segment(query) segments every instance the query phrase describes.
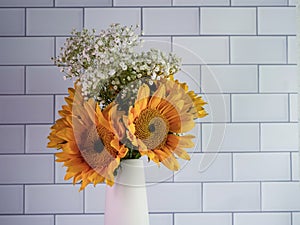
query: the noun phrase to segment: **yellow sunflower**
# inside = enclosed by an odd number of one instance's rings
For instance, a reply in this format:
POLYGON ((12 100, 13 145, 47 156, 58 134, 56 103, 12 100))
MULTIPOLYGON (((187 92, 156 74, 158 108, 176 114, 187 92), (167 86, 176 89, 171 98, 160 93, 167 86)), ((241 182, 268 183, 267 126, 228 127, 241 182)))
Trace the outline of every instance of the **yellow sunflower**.
POLYGON ((195 119, 198 118, 202 118, 208 115, 208 114, 205 110, 203 106, 208 103, 204 101, 201 96, 197 95, 194 91, 190 91, 188 90, 188 86, 186 83, 182 83, 177 80, 175 80, 173 75, 172 75, 169 77, 171 81, 173 81, 181 87, 192 100, 194 104, 194 107, 191 108, 193 114, 195 119))
POLYGON ((173 81, 167 80, 156 83, 156 91, 152 94, 148 85, 144 84, 140 87, 134 105, 129 108, 128 115, 123 117, 124 122, 127 129, 127 137, 135 147, 136 146, 142 155, 146 155, 157 164, 162 163, 171 170, 179 170, 179 165, 175 156, 176 155, 184 159, 189 160, 190 158, 184 148, 190 148, 194 146, 192 139, 194 135, 180 135, 183 133, 190 131, 194 126, 194 113, 192 109, 194 108, 194 102, 180 85, 173 81))
POLYGON ((114 177, 113 173, 120 163, 120 159, 126 155, 128 150, 125 146, 120 144, 119 140, 123 138, 125 130, 120 122, 121 113, 116 110, 116 106, 111 104, 102 111, 99 106, 92 98, 85 102, 81 93, 81 87, 75 84, 75 89, 69 87, 69 97, 65 98, 67 105, 62 106, 62 110, 58 112, 62 118, 58 119, 51 129, 48 146, 50 148, 62 149, 62 152, 56 153, 57 162, 63 162, 67 169, 65 180, 72 178, 74 184, 81 180, 81 186, 80 190, 82 190, 90 183, 96 184, 104 181, 109 185, 113 185, 114 181, 114 177))

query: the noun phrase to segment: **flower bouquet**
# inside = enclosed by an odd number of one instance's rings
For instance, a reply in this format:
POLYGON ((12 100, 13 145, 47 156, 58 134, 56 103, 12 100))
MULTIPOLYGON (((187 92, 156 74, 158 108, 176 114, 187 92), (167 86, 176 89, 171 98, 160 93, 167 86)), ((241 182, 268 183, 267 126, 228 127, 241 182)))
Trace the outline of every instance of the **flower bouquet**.
POLYGON ((55 63, 65 74, 65 78, 70 78, 74 80, 74 88, 68 88, 69 96, 65 98, 66 103, 59 112, 60 117, 51 128, 48 147, 62 150, 56 154, 56 162, 62 162, 67 167, 65 179, 73 178, 73 184, 81 182, 81 191, 90 183, 95 184, 105 182, 110 186, 114 185, 116 175, 120 166, 120 162, 126 159, 137 159, 144 156, 158 164, 162 164, 174 171, 179 169, 178 157, 187 160, 191 159, 185 149, 193 147, 193 136, 185 133, 192 129, 195 124, 194 120, 208 115, 202 107, 206 104, 200 96, 189 90, 187 85, 174 79, 174 74, 180 70, 180 60, 173 53, 168 55, 156 49, 141 53, 136 50, 142 43, 136 33, 136 27, 128 27, 113 23, 107 30, 102 31, 98 35, 85 29, 81 32, 73 31, 71 37, 66 40, 59 56, 53 59, 55 63))

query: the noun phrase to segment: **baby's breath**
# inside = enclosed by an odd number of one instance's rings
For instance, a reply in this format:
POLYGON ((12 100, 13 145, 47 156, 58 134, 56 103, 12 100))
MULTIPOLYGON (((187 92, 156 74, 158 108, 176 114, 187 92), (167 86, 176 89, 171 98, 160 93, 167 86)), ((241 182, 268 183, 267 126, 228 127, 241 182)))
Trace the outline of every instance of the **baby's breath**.
POLYGON ((73 30, 72 37, 68 38, 62 48, 59 56, 54 58, 54 62, 60 67, 62 72, 66 73, 66 78, 77 78, 82 87, 82 93, 85 99, 92 97, 104 107, 115 99, 115 98, 121 91, 121 98, 126 99, 128 98, 126 89, 131 82, 146 77, 151 85, 154 80, 159 80, 177 72, 180 68, 180 60, 173 53, 168 55, 156 49, 152 49, 147 52, 136 53, 133 49, 137 46, 141 46, 141 42, 136 33, 137 26, 123 27, 119 24, 112 24, 107 30, 103 30, 97 36, 95 30, 89 31, 85 28, 80 32, 73 30))

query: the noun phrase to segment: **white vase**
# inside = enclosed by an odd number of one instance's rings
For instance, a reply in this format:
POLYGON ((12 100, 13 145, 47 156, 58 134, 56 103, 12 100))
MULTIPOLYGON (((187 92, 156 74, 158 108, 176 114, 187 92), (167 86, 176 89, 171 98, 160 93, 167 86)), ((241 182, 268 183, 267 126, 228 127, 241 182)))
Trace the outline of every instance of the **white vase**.
POLYGON ((119 170, 115 180, 115 184, 111 187, 107 186, 106 191, 106 198, 104 222, 105 225, 149 225, 149 220, 147 198, 146 188, 145 181, 144 166, 143 161, 139 159, 129 159, 121 161, 121 166, 119 170))

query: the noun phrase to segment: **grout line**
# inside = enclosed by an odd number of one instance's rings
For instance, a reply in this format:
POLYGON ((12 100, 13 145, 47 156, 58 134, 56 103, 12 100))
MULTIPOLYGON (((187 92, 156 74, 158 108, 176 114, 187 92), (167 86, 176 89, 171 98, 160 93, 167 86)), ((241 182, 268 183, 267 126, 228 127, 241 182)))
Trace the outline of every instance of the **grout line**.
POLYGON ((234 182, 234 153, 230 153, 231 155, 231 165, 232 171, 231 169, 232 182, 234 182))
POLYGON ((258 30, 259 22, 258 19, 259 21, 258 14, 258 7, 254 7, 256 8, 256 34, 258 37, 258 30))
MULTIPOLYGON (((201 5, 201 7, 212 8, 221 8, 219 7, 226 8, 251 8, 255 7, 268 8, 272 7, 273 8, 283 8, 281 7, 288 8, 295 8, 295 6, 293 5, 288 5, 284 4, 286 5, 230 5, 201 5)), ((131 8, 138 8, 142 6, 142 7, 151 8, 170 8, 170 5, 154 5, 148 6, 150 5, 143 5, 133 6, 129 5, 131 6, 113 6, 113 8, 122 8, 126 9, 131 8)), ((23 7, 38 9, 46 9, 53 8, 53 5, 49 6, 2 6, 0 7, 5 9, 12 8, 25 8, 23 7)), ((104 8, 102 9, 112 8, 112 5, 95 5, 93 6, 87 6, 84 8, 95 8, 99 9, 104 8)), ((195 8, 200 7, 197 5, 173 5, 172 8, 195 8)), ((69 8, 80 8, 84 7, 82 5, 76 6, 71 5, 69 6, 57 6, 54 8, 64 8, 62 9, 69 8)))
POLYGON ((289 45, 288 40, 288 36, 286 36, 286 46, 285 44, 286 49, 285 51, 286 57, 286 63, 287 65, 289 60, 288 53, 289 53, 288 50, 289 45))
POLYGON ((82 29, 84 29, 86 27, 85 22, 85 8, 82 8, 82 29))
POLYGON ((290 179, 292 182, 293 178, 293 168, 292 170, 293 165, 292 154, 292 152, 290 152, 290 160, 289 158, 290 162, 290 179))
POLYGON ((141 36, 144 36, 144 17, 143 19, 144 16, 143 11, 143 7, 140 8, 141 12, 141 22, 140 20, 141 24, 140 27, 141 25, 141 36))
POLYGON ((83 214, 87 213, 86 212, 86 207, 85 203, 86 195, 86 189, 84 189, 83 192, 83 214))
POLYGON ((264 152, 262 150, 262 140, 261 142, 262 138, 262 136, 261 138, 262 134, 261 129, 262 131, 261 126, 262 125, 260 121, 259 124, 259 138, 258 136, 259 140, 258 138, 259 142, 259 147, 258 151, 260 152, 264 152))
POLYGON ((175 213, 173 211, 172 216, 172 224, 175 225, 175 213))
POLYGON ((27 34, 27 8, 24 8, 24 18, 25 16, 24 21, 24 31, 25 33, 24 35, 26 38, 27 34))
POLYGON ((290 117, 291 113, 290 109, 291 107, 290 98, 291 94, 289 92, 288 95, 288 121, 291 122, 291 117, 290 119, 291 115, 290 117))
MULTIPOLYGON (((250 92, 203 92, 199 91, 201 92, 195 92, 196 94, 209 95, 261 95, 259 96, 268 95, 293 95, 298 93, 296 92, 263 92, 259 93, 254 91, 250 92)), ((67 93, 32 93, 22 94, 18 94, 2 93, 4 94, 0 94, 0 97, 2 97, 25 96, 25 95, 29 97, 30 96, 34 97, 43 96, 47 96, 49 97, 53 95, 60 96, 66 96, 69 94, 67 93)))
POLYGON ((233 120, 233 114, 232 116, 233 110, 233 106, 232 101, 233 103, 232 98, 232 96, 234 95, 230 94, 229 95, 229 110, 230 108, 229 116, 229 120, 231 124, 233 120))
POLYGON ((53 98, 53 119, 52 117, 53 123, 57 120, 55 120, 56 110, 56 96, 54 93, 53 98))
POLYGON ((53 154, 53 171, 54 169, 53 176, 53 184, 56 184, 56 167, 55 154, 53 154))
MULTIPOLYGON (((296 34, 291 34, 293 33, 287 34, 264 34, 260 35, 252 34, 229 34, 223 33, 225 34, 200 34, 202 35, 196 34, 148 34, 143 36, 146 37, 170 37, 170 36, 187 38, 190 37, 239 37, 256 37, 258 38, 263 37, 276 38, 280 37, 284 38, 289 37, 296 37, 296 34)), ((31 34, 26 36, 26 37, 35 38, 46 38, 61 37, 71 37, 70 33, 66 33, 64 34, 49 35, 45 34, 31 34)), ((11 36, 4 35, 0 35, 0 38, 24 38, 24 36, 20 35, 9 35, 11 36)), ((281 64, 279 63, 274 63, 274 65, 281 64)), ((141 7, 144 9, 147 7, 141 7)))
POLYGON ((57 56, 57 49, 56 51, 57 46, 56 41, 57 43, 57 37, 54 37, 54 54, 53 58, 56 58, 57 56))
POLYGON ((27 144, 26 140, 27 136, 26 138, 27 134, 26 129, 27 128, 27 124, 24 124, 24 149, 23 150, 25 155, 26 153, 26 142, 27 144))
POLYGON ((234 225, 234 213, 233 212, 231 213, 232 219, 231 217, 232 225, 234 225))
POLYGON ((201 26, 202 28, 201 24, 202 20, 201 19, 201 7, 198 8, 199 20, 198 18, 199 24, 198 26, 199 30, 199 34, 201 37, 201 26))
POLYGON ((53 0, 53 8, 55 8, 56 4, 56 0, 53 0))
POLYGON ((260 194, 260 211, 264 211, 262 209, 262 181, 259 182, 260 194))
POLYGON ((260 94, 260 65, 257 65, 257 93, 260 94))
POLYGON ((232 59, 231 54, 231 36, 229 36, 228 39, 228 54, 229 60, 228 58, 229 62, 229 63, 227 64, 232 65, 232 62, 231 57, 232 59))
POLYGON ((56 225, 56 218, 57 220, 56 216, 58 215, 54 214, 53 216, 54 220, 54 225, 56 225))
POLYGON ((290 216, 291 222, 290 220, 291 223, 289 224, 293 225, 297 225, 292 222, 294 222, 293 219, 293 212, 290 212, 290 216))
POLYGON ((204 152, 203 151, 203 142, 202 135, 202 131, 203 127, 201 122, 200 124, 200 140, 201 138, 200 143, 200 153, 204 152))
POLYGON ((25 188, 26 186, 27 185, 23 184, 23 214, 25 214, 25 199, 26 201, 25 194, 25 188))

